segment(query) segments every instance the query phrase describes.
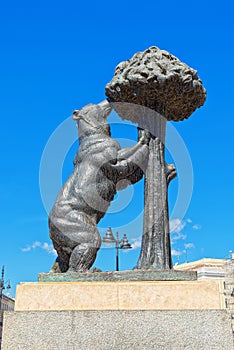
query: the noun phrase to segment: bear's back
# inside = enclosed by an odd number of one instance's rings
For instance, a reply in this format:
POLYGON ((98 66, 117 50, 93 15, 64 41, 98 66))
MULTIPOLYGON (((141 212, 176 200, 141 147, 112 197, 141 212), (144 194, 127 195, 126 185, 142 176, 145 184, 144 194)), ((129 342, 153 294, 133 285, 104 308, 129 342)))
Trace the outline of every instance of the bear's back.
POLYGON ((76 158, 76 163, 78 164, 84 161, 89 161, 90 163, 97 162, 99 163, 99 166, 109 161, 117 160, 117 154, 120 149, 120 146, 117 141, 108 136, 104 135, 102 137, 98 136, 94 137, 88 137, 81 142, 76 158))

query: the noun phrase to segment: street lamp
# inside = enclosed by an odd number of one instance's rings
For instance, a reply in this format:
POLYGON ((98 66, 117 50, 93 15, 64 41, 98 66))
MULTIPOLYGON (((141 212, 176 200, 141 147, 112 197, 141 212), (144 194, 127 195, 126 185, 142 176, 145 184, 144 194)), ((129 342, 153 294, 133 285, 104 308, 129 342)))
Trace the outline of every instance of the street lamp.
POLYGON ((103 237, 102 241, 106 243, 115 243, 116 245, 116 271, 119 271, 119 252, 118 254, 119 249, 130 249, 132 248, 129 242, 128 241, 126 234, 125 233, 120 241, 119 239, 118 230, 116 233, 116 239, 113 235, 111 227, 108 227, 105 237, 103 237))
POLYGON ((5 281, 4 278, 4 264, 2 267, 2 272, 0 282, 0 312, 2 309, 2 305, 3 291, 5 288, 5 284, 7 284, 7 290, 11 289, 10 282, 9 280, 5 281))

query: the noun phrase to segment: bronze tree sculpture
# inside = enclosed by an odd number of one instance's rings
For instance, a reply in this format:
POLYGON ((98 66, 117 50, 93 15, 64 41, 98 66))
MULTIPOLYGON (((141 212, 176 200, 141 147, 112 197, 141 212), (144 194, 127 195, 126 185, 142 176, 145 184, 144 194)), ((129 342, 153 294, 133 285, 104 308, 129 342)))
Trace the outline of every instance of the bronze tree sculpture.
POLYGON ((144 222, 141 252, 136 268, 141 269, 168 269, 172 268, 168 211, 168 184, 176 175, 176 171, 173 165, 166 164, 164 152, 166 120, 179 121, 189 117, 196 109, 204 104, 206 97, 206 92, 195 70, 191 68, 169 53, 156 47, 151 47, 145 51, 136 53, 131 59, 121 63, 116 68, 114 77, 106 87, 106 94, 112 103, 113 107, 123 119, 127 119, 137 123, 142 128, 150 131, 151 135, 149 146, 149 157, 145 180, 145 199, 144 222))

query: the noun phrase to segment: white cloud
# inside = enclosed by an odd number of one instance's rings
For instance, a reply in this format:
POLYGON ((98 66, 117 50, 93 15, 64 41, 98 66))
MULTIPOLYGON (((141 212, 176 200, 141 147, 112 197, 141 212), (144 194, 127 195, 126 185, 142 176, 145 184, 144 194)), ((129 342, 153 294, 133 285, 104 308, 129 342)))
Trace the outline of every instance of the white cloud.
POLYGON ((41 247, 41 248, 50 254, 57 255, 57 253, 54 248, 52 244, 48 244, 47 242, 44 242, 42 246, 41 247))
POLYGON ((31 250, 33 248, 29 246, 25 246, 27 247, 21 248, 22 253, 23 252, 27 252, 31 250))
POLYGON ((41 242, 37 241, 36 241, 31 245, 29 245, 21 249, 23 252, 27 252, 32 250, 33 249, 37 248, 41 246, 41 242))
POLYGON ((22 252, 28 252, 34 249, 39 248, 45 251, 49 254, 55 255, 56 256, 57 254, 54 248, 53 249, 53 245, 46 242, 43 243, 38 241, 36 241, 31 245, 27 245, 26 247, 22 248, 21 249, 22 252))
POLYGON ((197 224, 196 224, 191 227, 195 230, 200 230, 201 229, 201 225, 197 224))
POLYGON ((185 244, 184 245, 185 249, 191 249, 195 248, 195 245, 192 243, 187 243, 185 244))
POLYGON ((187 237, 188 236, 181 231, 185 228, 186 224, 186 222, 179 219, 174 219, 170 221, 171 240, 171 244, 175 244, 180 240, 185 240, 187 237))
POLYGON ((189 217, 187 220, 188 223, 192 223, 192 221, 189 217))
POLYGON ((177 256, 177 257, 182 255, 183 253, 183 252, 173 249, 171 251, 171 255, 173 256, 177 256))
POLYGON ((172 249, 171 253, 172 255, 173 256, 178 258, 184 254, 188 255, 187 254, 189 249, 191 249, 195 248, 195 245, 192 243, 185 243, 184 246, 185 249, 181 250, 176 249, 172 249))
POLYGON ((182 233, 182 232, 179 233, 175 232, 177 233, 172 233, 171 236, 171 243, 173 244, 177 243, 178 240, 185 240, 187 237, 187 235, 182 233))
POLYGON ((170 229, 171 233, 175 232, 176 233, 180 233, 182 231, 186 224, 187 223, 179 219, 172 219, 174 220, 170 220, 170 229))
POLYGON ((132 249, 137 249, 141 247, 141 245, 142 237, 140 236, 136 238, 134 238, 131 240, 132 244, 131 242, 132 249))

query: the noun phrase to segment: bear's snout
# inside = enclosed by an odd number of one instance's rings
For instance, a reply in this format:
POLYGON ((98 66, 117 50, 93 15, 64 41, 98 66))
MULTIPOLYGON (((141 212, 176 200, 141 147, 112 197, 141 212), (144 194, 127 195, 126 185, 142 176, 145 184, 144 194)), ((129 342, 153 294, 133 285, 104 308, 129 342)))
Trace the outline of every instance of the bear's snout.
POLYGON ((106 119, 110 113, 112 109, 112 107, 108 100, 107 99, 103 101, 98 104, 98 105, 101 109, 103 113, 102 114, 103 118, 105 118, 106 119))

